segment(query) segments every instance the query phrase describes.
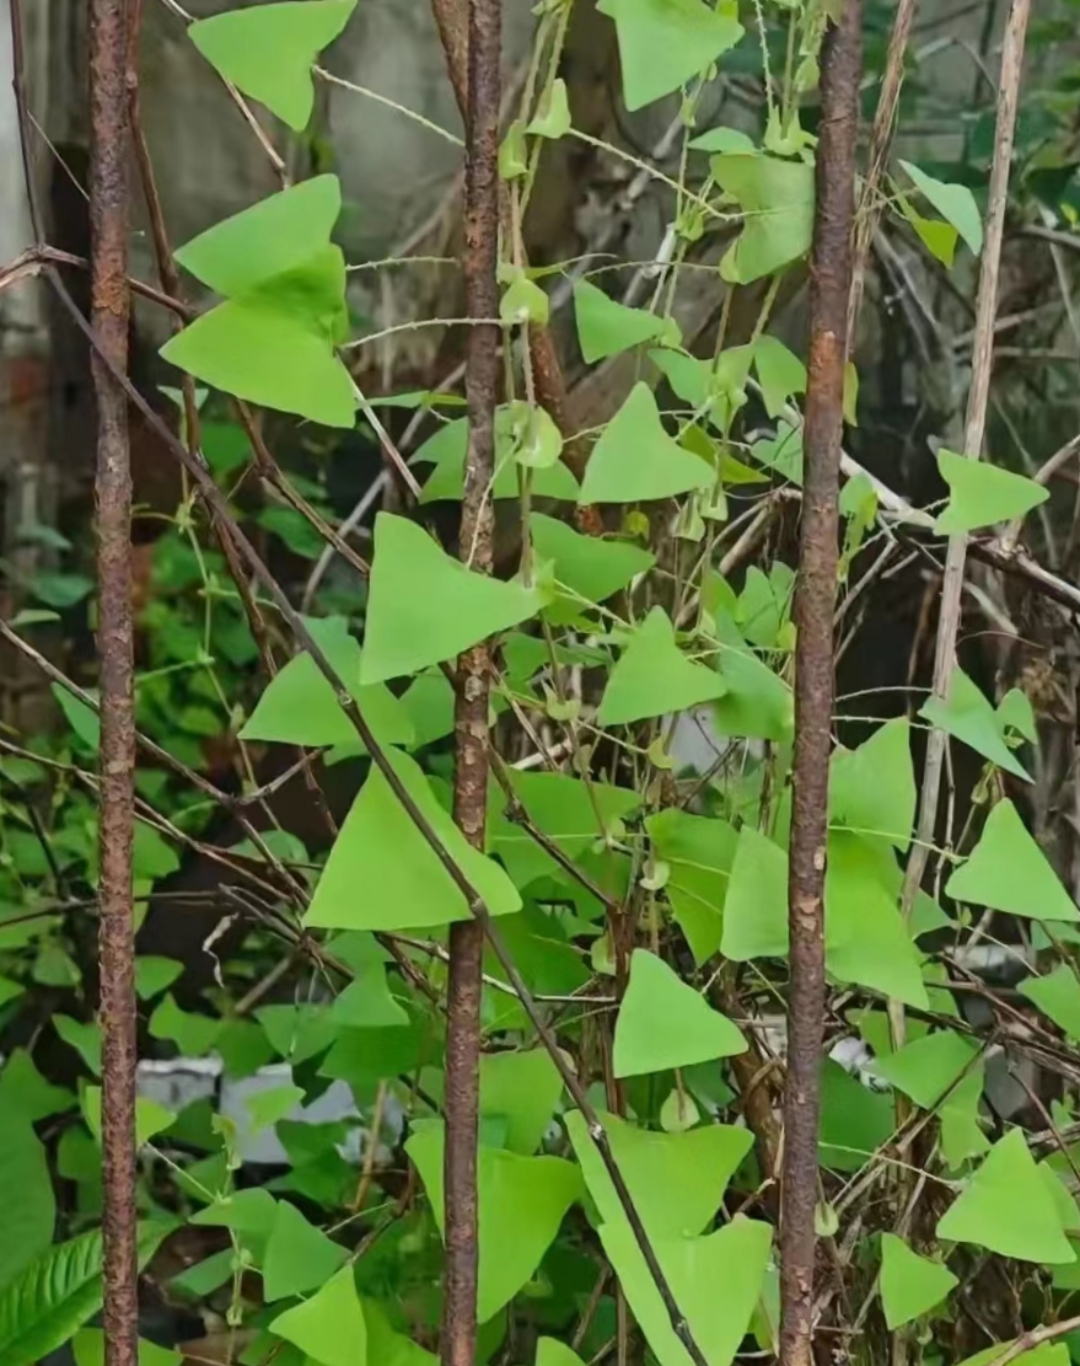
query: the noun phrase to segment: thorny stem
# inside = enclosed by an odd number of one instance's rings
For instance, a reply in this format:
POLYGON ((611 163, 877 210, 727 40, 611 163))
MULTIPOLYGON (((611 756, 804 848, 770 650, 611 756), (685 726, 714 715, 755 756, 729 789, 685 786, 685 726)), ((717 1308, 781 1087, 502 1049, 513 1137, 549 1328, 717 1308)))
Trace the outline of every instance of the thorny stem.
MULTIPOLYGON (((446 1122, 444 1164, 446 1266, 440 1355, 443 1366, 472 1366, 475 1360, 479 1239, 477 1183, 480 1053, 484 934, 483 922, 471 917, 450 926, 445 1077, 446 1122)), ((467 26, 466 154, 464 188, 464 273, 467 313, 474 318, 495 318, 498 313, 499 190, 498 157, 500 98, 501 0, 469 0, 467 26)), ((493 565, 494 508, 486 493, 495 473, 494 428, 500 368, 500 328, 492 323, 468 329, 465 381, 469 432, 459 543, 461 557, 480 573, 491 574, 493 565)), ((490 758, 489 716, 491 651, 484 640, 459 657, 456 681, 454 819, 473 848, 484 850, 490 758)))
POLYGON ((130 297, 127 283, 129 198, 127 171, 127 64, 129 25, 127 0, 93 0, 90 16, 90 86, 91 132, 90 184, 92 325, 100 348, 91 358, 97 409, 97 465, 95 489, 97 521, 98 638, 101 719, 99 774, 99 931, 100 1012, 103 1036, 103 1157, 104 1327, 106 1366, 136 1366, 138 1355, 138 1316, 135 1113, 137 1060, 133 880, 135 730, 131 536, 132 491, 127 397, 114 375, 126 372, 130 297))
POLYGON ((834 684, 832 623, 838 567, 839 468, 854 211, 855 152, 861 58, 861 2, 848 0, 838 23, 829 25, 822 48, 821 121, 816 174, 816 206, 811 265, 809 364, 804 433, 805 471, 795 612, 797 626, 793 792, 789 884, 790 975, 781 1200, 780 1258, 781 1294, 780 1358, 783 1366, 811 1366, 818 1156, 819 1073, 825 1009, 824 914, 828 776, 834 684))

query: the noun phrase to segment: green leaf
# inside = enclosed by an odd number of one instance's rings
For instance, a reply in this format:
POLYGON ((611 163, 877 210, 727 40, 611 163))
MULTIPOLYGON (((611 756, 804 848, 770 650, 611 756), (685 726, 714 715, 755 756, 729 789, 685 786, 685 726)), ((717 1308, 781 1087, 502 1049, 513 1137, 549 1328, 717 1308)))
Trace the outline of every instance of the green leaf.
POLYGON ((294 1067, 324 1051, 340 1032, 329 1007, 317 1004, 287 1005, 283 1004, 258 1008, 256 1016, 275 1052, 292 1063, 294 1067))
POLYGON ((556 140, 560 138, 570 131, 572 125, 566 83, 562 78, 556 78, 543 96, 537 114, 526 128, 526 134, 556 140))
MULTIPOLYGON (((149 1097, 136 1098, 136 1146, 141 1147, 158 1134, 170 1128, 176 1119, 176 1114, 149 1097)), ((97 1086, 87 1086, 83 1089, 81 1099, 83 1112, 89 1129, 100 1144, 102 1133, 102 1088, 97 1086)))
MULTIPOLYGON (((98 1328, 82 1328, 76 1334, 71 1344, 76 1366, 105 1366, 105 1335, 103 1330, 98 1328)), ((164 1348, 141 1337, 138 1342, 137 1366, 179 1366, 183 1359, 179 1350, 164 1348)))
POLYGON ((100 721, 98 713, 59 684, 53 683, 50 688, 71 728, 87 748, 97 751, 100 741, 100 721))
POLYGON ((957 900, 1037 920, 1052 921, 1079 921, 1080 913, 1036 842, 1026 828, 1013 803, 1007 799, 998 803, 987 818, 980 840, 966 862, 952 874, 945 888, 946 894, 957 900))
POLYGON ((890 1331, 921 1316, 941 1303, 958 1283, 957 1277, 942 1264, 917 1254, 900 1238, 888 1232, 882 1234, 882 1259, 880 1288, 886 1323, 890 1331))
POLYGON ((270 196, 205 231, 176 251, 176 261, 217 294, 230 298, 245 294, 268 280, 301 268, 327 246, 342 205, 340 183, 336 175, 325 173, 270 196))
POLYGON ((184 970, 184 964, 171 958, 149 955, 137 957, 135 970, 136 978, 136 991, 140 1000, 147 1001, 162 993, 177 980, 184 970))
POLYGON ((1049 491, 1035 481, 979 459, 968 458, 941 447, 937 455, 939 471, 950 489, 949 503, 935 521, 934 531, 942 535, 957 535, 1021 517, 1048 499, 1049 491))
POLYGON ((713 62, 738 42, 745 31, 735 18, 711 8, 700 0, 600 0, 596 8, 615 20, 626 108, 632 112, 677 90, 708 69, 713 62))
POLYGON ((942 1029, 913 1040, 891 1055, 878 1057, 873 1065, 875 1074, 899 1089, 924 1109, 940 1108, 942 1145, 947 1164, 954 1169, 969 1158, 986 1152, 990 1146, 978 1123, 979 1103, 984 1083, 984 1065, 974 1044, 951 1031, 942 1029))
POLYGON ((254 1133, 266 1128, 275 1126, 281 1120, 290 1116, 304 1099, 305 1093, 302 1088, 291 1084, 271 1089, 258 1091, 246 1097, 245 1106, 250 1117, 250 1131, 254 1133))
MULTIPOLYGON (((674 1133, 648 1131, 604 1111, 597 1115, 606 1133, 610 1151, 648 1236, 655 1240, 699 1235, 715 1217, 729 1182, 750 1151, 753 1140, 749 1130, 731 1125, 713 1124, 674 1133)), ((581 1113, 575 1110, 565 1116, 566 1127, 602 1227, 629 1226, 620 1198, 581 1113)))
POLYGON ((0 1207, 3 1211, 3 1237, 0 1241, 0 1286, 5 1285, 52 1242, 56 1213, 51 1177, 44 1149, 33 1130, 29 1116, 6 1106, 0 1113, 0 1207))
POLYGON ((417 672, 432 664, 453 658, 468 648, 533 616, 541 605, 537 592, 515 583, 501 582, 470 570, 444 552, 423 528, 404 518, 381 512, 376 519, 374 560, 370 580, 365 641, 360 680, 366 685, 417 672))
POLYGON ((734 828, 725 821, 691 815, 677 808, 670 808, 648 818, 646 824, 654 855, 668 865, 670 873, 664 889, 674 916, 686 938, 697 965, 701 966, 720 949, 722 930, 722 916, 738 839, 734 828))
POLYGON ((662 607, 653 608, 631 638, 609 678, 597 714, 597 723, 602 726, 626 725, 643 719, 677 713, 721 696, 727 688, 719 673, 707 665, 692 661, 677 647, 674 628, 662 607))
POLYGON ((505 1122, 504 1148, 528 1156, 536 1152, 551 1122, 562 1092, 562 1080, 547 1049, 541 1048, 482 1054, 480 1062, 480 1113, 483 1118, 497 1118, 505 1122))
POLYGON ((194 1225, 226 1228, 244 1236, 245 1243, 253 1242, 261 1252, 271 1234, 276 1220, 278 1203, 268 1191, 261 1186, 235 1191, 190 1217, 194 1225))
POLYGON ((590 456, 579 497, 582 504, 622 503, 666 499, 691 490, 712 488, 716 481, 716 472, 710 465, 678 444, 664 429, 652 392, 644 382, 638 382, 605 429, 590 456))
POLYGON ((789 945, 787 900, 788 865, 785 852, 750 824, 744 824, 739 831, 724 908, 721 951, 725 957, 741 963, 759 957, 786 957, 789 945))
POLYGON ((151 1016, 149 1024, 149 1032, 153 1037, 174 1042, 182 1054, 188 1056, 203 1056, 211 1050, 222 1026, 222 1021, 199 1013, 183 1011, 177 1004, 173 996, 169 994, 162 999, 151 1016))
POLYGON ((917 212, 904 196, 898 196, 899 209, 932 255, 950 270, 953 266, 956 247, 959 237, 959 231, 951 223, 936 219, 928 219, 917 212))
MULTIPOLYGON (((629 584, 633 578, 648 571, 655 563, 655 556, 631 542, 605 539, 583 535, 563 521, 533 511, 529 522, 534 550, 540 561, 552 561, 557 582, 588 602, 600 604, 629 584)), ((578 606, 572 598, 567 605, 578 606)))
MULTIPOLYGON (((335 691, 310 654, 302 652, 287 663, 265 688, 253 713, 240 732, 240 738, 314 747, 355 743, 361 753, 363 748, 355 729, 337 700, 335 691)), ((367 687, 360 686, 361 652, 359 644, 349 635, 346 622, 339 618, 307 619, 305 624, 358 705, 362 715, 382 745, 412 745, 416 736, 406 707, 380 682, 367 687)))
POLYGON ((1006 693, 997 707, 996 717, 1004 735, 1010 730, 1031 743, 1036 743, 1038 739, 1037 725, 1031 703, 1025 693, 1018 688, 1013 688, 1006 693))
POLYGON ((1071 966, 1063 963, 1048 975, 1028 977, 1019 983, 1017 990, 1035 1005, 1039 1010, 1060 1027, 1068 1038, 1073 1041, 1080 1040, 1080 982, 1071 966))
MULTIPOLYGON (((690 1331, 711 1366, 729 1366, 741 1344, 760 1298, 771 1249, 772 1226, 737 1215, 727 1226, 705 1237, 658 1241, 653 1249, 690 1331)), ((630 1228, 620 1223, 600 1229, 602 1244, 618 1276, 632 1312, 660 1366, 689 1366, 689 1355, 672 1328, 670 1317, 630 1228)))
POLYGON ((326 1235, 312 1225, 290 1202, 282 1200, 277 1206, 274 1221, 266 1247, 262 1270, 265 1300, 273 1302, 290 1296, 304 1294, 328 1283, 348 1257, 346 1249, 330 1240, 326 1235))
POLYGON ((746 216, 743 230, 721 262, 721 274, 730 283, 748 283, 775 272, 805 255, 810 246, 813 226, 814 194, 814 166, 806 162, 784 160, 766 155, 722 154, 711 158, 712 173, 723 191, 733 197, 746 216))
POLYGON ((914 824, 917 796, 910 740, 910 722, 905 718, 896 718, 881 726, 861 745, 851 751, 838 748, 831 758, 829 790, 830 824, 843 826, 865 837, 880 837, 901 852, 907 852, 914 824))
MULTIPOLYGON (((334 350, 335 338, 323 320, 305 312, 287 309, 281 299, 275 297, 271 282, 264 291, 229 300, 201 316, 161 348, 162 358, 213 387, 253 403, 300 416, 329 427, 351 429, 355 424, 355 393, 352 379, 334 350)), ((344 262, 338 247, 327 248, 328 257, 319 259, 318 275, 324 276, 328 270, 340 283, 340 294, 344 294, 344 262)))
POLYGON ((756 149, 752 139, 744 132, 731 128, 721 126, 709 130, 690 141, 689 145, 690 149, 711 153, 754 153, 756 149))
POLYGON ((313 109, 314 93, 311 69, 319 53, 340 35, 353 11, 357 0, 285 0, 226 12, 191 24, 188 31, 193 43, 224 79, 237 86, 246 95, 259 101, 297 132, 307 127, 313 109))
POLYGON ((540 1337, 537 1341, 537 1346, 535 1366, 586 1366, 581 1358, 568 1346, 554 1338, 540 1337))
POLYGON ((748 1045, 740 1030, 731 1021, 710 1006, 700 993, 683 981, 660 957, 640 948, 632 953, 629 983, 616 1020, 613 1056, 613 1072, 618 1079, 687 1066, 744 1052, 748 1045))
MULTIPOLYGON (((1013 1360, 1010 1366, 1069 1366, 1072 1358, 1066 1341, 1044 1343, 1033 1349, 1022 1353, 1013 1360)), ((993 1366, 1015 1342, 1003 1342, 985 1349, 965 1359, 959 1366, 993 1366)))
POLYGON ((275 1318, 269 1326, 273 1333, 298 1347, 306 1356, 325 1366, 367 1366, 367 1331, 363 1311, 356 1289, 352 1264, 346 1266, 324 1284, 317 1294, 275 1318))
MULTIPOLYGON (((467 902, 378 769, 372 766, 333 846, 314 893, 305 921, 309 927, 385 931, 432 927, 470 918, 467 902)), ((407 756, 387 751, 394 770, 438 836, 444 848, 482 897, 491 915, 510 915, 521 908, 521 898, 503 869, 472 847, 436 798, 417 763, 407 756)))
MULTIPOLYGON (((478 1155, 479 1280, 477 1322, 486 1323, 528 1283, 558 1231, 568 1207, 580 1194, 580 1174, 570 1162, 552 1156, 527 1157, 482 1145, 478 1155)), ((404 1147, 423 1180, 440 1233, 445 1231, 443 1171, 444 1127, 440 1121, 429 1121, 417 1127, 404 1147)))
POLYGON ((75 1096, 66 1089, 50 1085, 37 1070, 29 1053, 23 1049, 13 1049, 0 1074, 0 1106, 4 1113, 21 1116, 33 1122, 70 1110, 76 1105, 75 1096))
POLYGON ((919 715, 964 743, 1002 769, 1030 782, 1030 778, 1004 740, 1001 726, 993 707, 977 685, 957 666, 953 671, 946 700, 931 696, 920 710, 919 715))
POLYGON ((782 742, 790 738, 794 722, 794 703, 791 687, 747 646, 735 624, 723 612, 717 615, 717 633, 721 648, 716 662, 727 690, 714 705, 714 719, 718 735, 755 738, 782 742))
POLYGON ((351 1028, 383 1028, 409 1024, 409 1017, 403 1006, 391 993, 382 961, 369 961, 355 974, 355 978, 335 1000, 332 1010, 333 1019, 342 1025, 351 1028))
POLYGON ((1063 1231, 1061 1214, 1032 1157, 1022 1131, 1015 1128, 993 1146, 983 1163, 938 1223, 936 1231, 938 1238, 974 1244, 1004 1257, 1031 1262, 1057 1264, 1076 1262, 1076 1254, 1063 1231))
POLYGON ((625 306, 612 299, 602 290, 583 278, 574 285, 573 296, 578 339, 583 358, 590 365, 643 343, 655 340, 664 334, 667 324, 663 317, 649 311, 625 306))
MULTIPOLYGON (((67 1242, 55 1245, 36 1258, 0 1290, 0 1366, 31 1366, 67 1342, 80 1327, 100 1309, 103 1300, 101 1231, 96 1229, 67 1242)), ((139 1227, 138 1249, 139 1267, 144 1266, 174 1226, 170 1223, 150 1222, 139 1227)))
POLYGON ((778 339, 768 334, 762 334, 754 345, 754 363, 762 391, 762 396, 766 411, 771 418, 777 418, 785 408, 789 398, 806 392, 807 372, 804 363, 778 339))
POLYGON ((98 1023, 83 1023, 64 1015, 52 1015, 52 1023, 57 1032, 64 1041, 77 1051, 90 1071, 96 1076, 101 1075, 101 1032, 98 1023))
MULTIPOLYGON (((420 503, 462 499, 468 443, 468 421, 462 417, 442 427, 420 447, 412 458, 414 463, 434 463, 435 467, 421 491, 420 503)), ((496 467, 491 496, 495 499, 519 499, 520 490, 515 450, 513 405, 501 405, 496 413, 496 467)), ((533 475, 533 491, 535 495, 559 501, 576 501, 579 490, 577 482, 569 468, 559 460, 549 466, 536 468, 533 475)))
POLYGON ((983 242, 983 223, 977 205, 971 191, 967 186, 943 182, 928 175, 910 162, 901 161, 900 164, 917 188, 933 206, 960 234, 975 256, 980 254, 983 242))
POLYGON ((819 1159, 822 1165, 836 1171, 856 1172, 862 1169, 875 1152, 891 1140, 895 1126, 894 1100, 889 1094, 872 1091, 846 1072, 844 1068, 831 1059, 824 1059, 821 1070, 821 1114, 819 1126, 819 1159))

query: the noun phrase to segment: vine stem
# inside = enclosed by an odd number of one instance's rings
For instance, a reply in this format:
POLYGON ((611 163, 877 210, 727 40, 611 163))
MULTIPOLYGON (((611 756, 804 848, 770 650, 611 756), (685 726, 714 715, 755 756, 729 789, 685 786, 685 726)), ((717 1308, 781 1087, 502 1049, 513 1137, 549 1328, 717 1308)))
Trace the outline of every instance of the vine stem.
POLYGON ((783 1366, 812 1366, 813 1296, 818 1159, 819 1082, 825 1005, 824 918, 828 780, 834 686, 832 626, 838 568, 838 508, 843 396, 855 205, 855 160, 861 56, 861 2, 848 0, 837 23, 829 23, 823 42, 821 69, 821 124, 816 169, 816 203, 811 265, 809 366, 804 429, 805 470, 796 597, 795 734, 789 877, 790 978, 781 1189, 780 1273, 781 1283, 780 1359, 783 1366))
POLYGON ((131 536, 132 491, 127 397, 114 375, 126 373, 130 300, 127 282, 129 218, 127 88, 129 8, 125 0, 93 0, 90 13, 90 115, 91 323, 101 348, 91 356, 97 415, 96 517, 97 521, 98 638, 101 721, 99 772, 99 946, 100 1012, 103 1034, 103 1155, 104 1324, 106 1366, 137 1366, 138 1337, 135 1104, 136 1098, 136 1032, 133 873, 135 730, 131 536))
MULTIPOLYGON (((450 926, 445 1077, 445 1136, 444 1169, 446 1266, 440 1355, 443 1366, 472 1366, 475 1360, 479 1245, 477 1178, 484 924, 472 917, 450 926)), ((466 148, 464 182, 464 242, 463 269, 467 314, 475 320, 498 317, 499 194, 498 155, 500 102, 501 0, 469 0, 467 18, 466 148)), ((493 567, 494 507, 487 493, 495 473, 494 428, 500 369, 501 329, 488 321, 468 328, 465 381, 469 434, 459 540, 460 554, 476 572, 491 574, 493 567)), ((491 678, 491 646, 484 640, 460 656, 456 676, 454 819, 473 848, 484 851, 490 759, 489 709, 491 678)))

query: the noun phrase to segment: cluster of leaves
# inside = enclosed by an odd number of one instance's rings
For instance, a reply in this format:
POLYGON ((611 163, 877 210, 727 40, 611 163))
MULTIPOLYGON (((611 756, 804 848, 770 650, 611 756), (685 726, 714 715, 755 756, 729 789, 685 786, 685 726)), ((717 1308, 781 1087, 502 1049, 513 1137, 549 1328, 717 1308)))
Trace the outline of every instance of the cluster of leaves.
MULTIPOLYGON (((273 1076, 233 1112, 205 1097, 175 1112, 145 1096, 139 1103, 144 1257, 182 1222, 204 1234, 206 1256, 171 1279, 170 1290, 246 1331, 243 1360, 422 1366, 432 1355, 442 1290, 446 929, 472 913, 448 859, 486 906, 561 1051, 548 1054, 500 960, 485 961, 478 1173, 480 1357, 534 1350, 539 1366, 568 1366, 606 1352, 619 1327, 611 1270, 651 1357, 664 1366, 689 1360, 589 1125, 562 1086, 567 1065, 584 1086, 680 1315, 711 1366, 776 1345, 778 1298, 770 1137, 747 1127, 749 1091, 766 1086, 786 985, 794 570, 784 561, 723 573, 732 531, 801 486, 803 362, 760 320, 751 340, 704 360, 684 345, 667 296, 632 309, 583 277, 572 294, 578 342, 588 364, 633 352, 641 377, 593 443, 580 483, 562 459, 562 434, 534 398, 524 350, 510 363, 489 497, 521 507, 523 558, 514 578, 494 581, 447 554, 418 520, 380 513, 365 596, 304 620, 332 675, 301 649, 246 708, 239 677, 255 656, 240 605, 187 506, 155 550, 156 586, 147 621, 157 654, 139 681, 139 724, 198 769, 198 741, 226 731, 243 747, 322 750, 321 763, 357 760, 365 774, 325 860, 279 830, 266 845, 293 880, 287 897, 251 846, 252 902, 304 963, 294 994, 240 1007, 252 960, 230 960, 198 1011, 181 1008, 171 991, 185 965, 163 957, 140 958, 137 991, 161 1051, 217 1059, 228 1083, 273 1076), (449 814, 454 659, 488 638, 498 646, 491 721, 498 743, 484 852, 469 845, 449 814), (688 715, 705 725, 716 759, 705 775, 680 772, 679 727, 688 715), (242 1158, 252 1135, 272 1130, 284 1158, 272 1181, 251 1184, 242 1158), (365 718, 380 752, 372 763, 338 699, 343 687, 365 718), (616 510, 603 537, 574 529, 578 505, 616 510), (346 1116, 322 1121, 313 1107, 336 1084, 355 1104, 346 1116), (404 790, 429 827, 421 833, 396 790, 404 790)), ((1079 1231, 1071 1092, 1051 1107, 1057 1150, 995 1120, 983 1094, 993 1036, 960 1013, 951 952, 1008 917, 1037 965, 1019 986, 1043 1052, 1080 1038, 1079 911, 1021 816, 1035 718, 1021 691, 993 701, 958 667, 948 693, 832 755, 825 915, 831 1019, 872 1051, 866 1077, 822 1059, 820 1232, 843 1254, 846 1301, 863 1300, 877 1336, 916 1322, 928 1361, 951 1356, 962 1282, 992 1257, 1023 1265, 1048 1316, 1074 1291, 1079 1231), (939 878, 905 917, 900 894, 917 812, 913 729, 939 726, 983 766, 966 836, 938 856, 939 878), (899 1202, 893 1172, 917 1161, 925 1178, 910 1204, 899 1202)), ((798 268, 810 247, 815 139, 800 126, 799 99, 813 91, 828 0, 781 4, 792 60, 759 142, 731 128, 696 129, 696 108, 719 60, 748 46, 762 7, 688 0, 603 0, 616 29, 628 109, 681 92, 687 151, 708 159, 700 184, 680 177, 675 259, 734 215, 740 226, 718 269, 730 289, 798 268)), ((337 348, 347 339, 344 257, 331 238, 342 200, 336 176, 323 175, 275 195, 186 244, 177 260, 222 299, 166 345, 166 359, 215 390, 330 427, 353 427, 358 392, 337 348)), ((83 1019, 55 1013, 50 1025, 81 1060, 74 1090, 46 1081, 28 1048, 11 1051, 0 1074, 0 1366, 23 1366, 72 1338, 79 1366, 100 1360, 100 1172, 100 1036, 87 1001, 83 1019)), ((94 886, 93 801, 68 776, 97 746, 94 709, 59 689, 72 734, 34 759, 4 760, 4 776, 49 797, 58 817, 43 840, 18 802, 5 807, 0 1007, 13 1024, 34 985, 81 986, 66 919, 41 897, 58 870, 67 884, 94 886)), ((311 117, 311 62, 347 23, 352 0, 307 0, 248 7, 191 25, 190 37, 221 75, 297 129, 311 117)), ((558 63, 565 0, 541 5, 538 54, 552 49, 532 105, 506 134, 499 165, 512 199, 527 198, 541 145, 572 131, 558 63)), ((1047 497, 1031 479, 940 450, 949 497, 934 526, 942 537, 1020 519, 1047 497)), ((891 198, 898 215, 943 264, 982 243, 972 192, 904 162, 891 198)), ((461 498, 469 423, 443 421, 414 457, 427 471, 420 506, 461 498)), ((510 242, 501 311, 507 347, 547 316, 548 296, 510 242)), ((874 485, 863 476, 845 486, 843 576, 880 523, 874 485)), ((139 895, 177 866, 177 853, 151 820, 140 821, 136 856, 139 895)), ((147 770, 141 795, 190 833, 207 817, 147 770)), ((204 449, 224 487, 236 463, 233 429, 205 426, 204 449)))

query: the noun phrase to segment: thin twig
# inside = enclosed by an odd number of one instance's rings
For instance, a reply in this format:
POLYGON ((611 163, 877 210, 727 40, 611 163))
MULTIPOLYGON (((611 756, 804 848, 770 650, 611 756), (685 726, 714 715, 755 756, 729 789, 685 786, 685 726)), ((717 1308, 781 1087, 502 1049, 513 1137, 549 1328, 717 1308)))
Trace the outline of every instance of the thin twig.
POLYGON ((789 875, 790 974, 781 1197, 780 1265, 781 1287, 780 1358, 784 1366, 812 1366, 813 1301, 818 1160, 819 1081, 825 1014, 824 894, 828 808, 827 795, 833 697, 833 619, 838 562, 839 468, 855 204, 855 163, 861 59, 861 1, 847 0, 838 23, 827 26, 822 53, 820 141, 817 154, 815 219, 811 261, 810 342, 804 435, 805 467, 796 599, 795 733, 789 875))

